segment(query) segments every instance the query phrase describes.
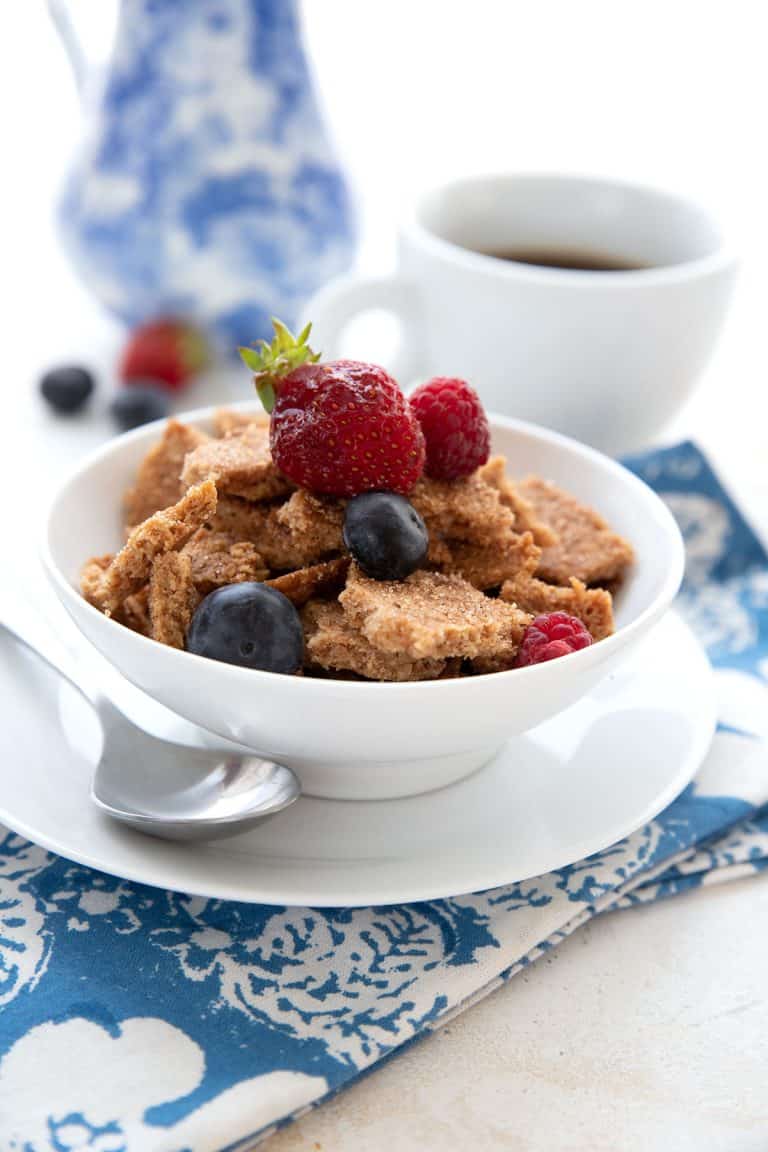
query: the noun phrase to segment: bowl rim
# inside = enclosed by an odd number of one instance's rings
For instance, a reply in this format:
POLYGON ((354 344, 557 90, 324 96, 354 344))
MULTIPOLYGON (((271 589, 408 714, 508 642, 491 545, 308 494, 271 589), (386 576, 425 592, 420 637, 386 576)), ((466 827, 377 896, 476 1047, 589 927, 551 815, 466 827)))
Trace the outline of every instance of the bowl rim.
MULTIPOLYGON (((102 626, 119 629, 122 640, 156 655, 161 647, 163 659, 189 669, 194 661, 202 672, 233 682, 247 676, 251 685, 283 683, 294 685, 287 691, 332 694, 342 688, 356 694, 373 691, 397 694, 467 692, 491 681, 499 685, 524 674, 530 684, 564 665, 564 659, 468 677, 398 682, 298 676, 236 666, 165 646, 110 619, 82 597, 58 566, 51 549, 51 537, 57 506, 67 488, 101 461, 122 449, 125 445, 158 434, 167 421, 165 417, 112 438, 87 455, 65 475, 46 507, 40 555, 45 572, 66 605, 67 600, 100 621, 102 626)), ((533 423, 488 412, 492 432, 496 427, 523 434, 586 460, 626 486, 649 511, 653 510, 665 533, 670 553, 666 576, 654 599, 631 621, 606 638, 564 658, 574 675, 589 665, 601 663, 662 616, 678 592, 683 579, 685 556, 683 537, 671 512, 655 491, 623 465, 584 443, 533 423)), ((220 403, 172 414, 172 418, 187 423, 210 421, 220 403)), ((257 400, 228 403, 226 407, 239 411, 261 411, 257 400)))

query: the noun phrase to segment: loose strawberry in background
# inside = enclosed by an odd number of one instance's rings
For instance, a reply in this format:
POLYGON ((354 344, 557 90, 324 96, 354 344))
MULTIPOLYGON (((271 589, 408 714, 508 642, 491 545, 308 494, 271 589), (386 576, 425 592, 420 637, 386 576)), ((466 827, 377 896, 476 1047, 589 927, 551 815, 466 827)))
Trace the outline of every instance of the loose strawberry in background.
POLYGON ((147 323, 135 329, 131 335, 124 349, 119 363, 118 374, 121 381, 129 385, 134 381, 141 381, 143 385, 149 380, 163 385, 172 391, 179 390, 194 375, 203 369, 209 361, 208 345, 201 331, 189 322, 183 320, 168 318, 147 323))
POLYGON ((477 393, 464 380, 437 376, 417 388, 410 396, 410 404, 423 430, 426 447, 426 473, 434 479, 452 480, 469 475, 488 460, 490 449, 490 431, 486 415, 477 393))
POLYGON ((296 338, 279 320, 273 320, 275 336, 271 344, 261 340, 259 348, 240 348, 244 363, 253 371, 256 388, 266 410, 271 414, 270 447, 276 466, 292 481, 317 493, 350 497, 366 491, 384 489, 403 494, 411 489, 424 470, 424 441, 420 426, 396 381, 381 366, 347 359, 322 363, 307 344, 310 324, 296 338))

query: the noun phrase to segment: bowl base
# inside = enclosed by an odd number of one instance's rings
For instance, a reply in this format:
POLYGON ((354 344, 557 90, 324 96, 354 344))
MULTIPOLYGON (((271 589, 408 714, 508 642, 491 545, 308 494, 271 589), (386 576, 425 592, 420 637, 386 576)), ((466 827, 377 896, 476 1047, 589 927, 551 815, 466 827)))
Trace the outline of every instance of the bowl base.
POLYGON ((303 795, 324 799, 343 800, 385 800, 409 797, 432 791, 457 782, 484 767, 498 752, 498 746, 489 747, 428 758, 390 761, 359 760, 354 778, 350 777, 350 761, 324 761, 312 759, 281 758, 300 777, 303 795))

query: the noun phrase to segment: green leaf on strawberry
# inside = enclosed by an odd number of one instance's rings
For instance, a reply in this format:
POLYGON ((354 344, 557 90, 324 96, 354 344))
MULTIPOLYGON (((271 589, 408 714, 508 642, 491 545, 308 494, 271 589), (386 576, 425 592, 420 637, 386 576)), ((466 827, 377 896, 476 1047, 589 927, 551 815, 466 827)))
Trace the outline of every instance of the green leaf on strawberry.
POLYGON ((240 347, 239 353, 246 366, 253 372, 256 389, 266 411, 271 414, 274 408, 278 388, 276 383, 303 364, 315 363, 320 360, 320 354, 314 352, 307 343, 311 330, 311 323, 307 324, 297 336, 291 333, 285 324, 275 318, 271 318, 275 334, 271 344, 263 339, 258 341, 257 347, 240 347))

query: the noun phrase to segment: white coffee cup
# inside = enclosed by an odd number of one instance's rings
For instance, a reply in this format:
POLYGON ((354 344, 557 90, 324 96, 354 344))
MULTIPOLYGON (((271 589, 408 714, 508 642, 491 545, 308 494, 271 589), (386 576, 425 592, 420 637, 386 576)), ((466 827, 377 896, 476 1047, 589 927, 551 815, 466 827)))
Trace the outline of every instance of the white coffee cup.
POLYGON ((401 322, 401 345, 390 368, 404 386, 432 375, 460 376, 473 383, 489 409, 541 423, 615 454, 646 444, 682 406, 710 358, 730 300, 736 265, 715 221, 698 205, 658 190, 610 180, 554 175, 506 175, 464 179, 426 194, 400 231, 397 275, 385 279, 347 278, 330 283, 312 302, 305 316, 313 321, 313 342, 326 357, 340 354, 342 332, 356 314, 375 309, 391 310, 401 322), (487 254, 542 252, 601 255, 630 266, 631 270, 601 271, 545 266, 487 254))

